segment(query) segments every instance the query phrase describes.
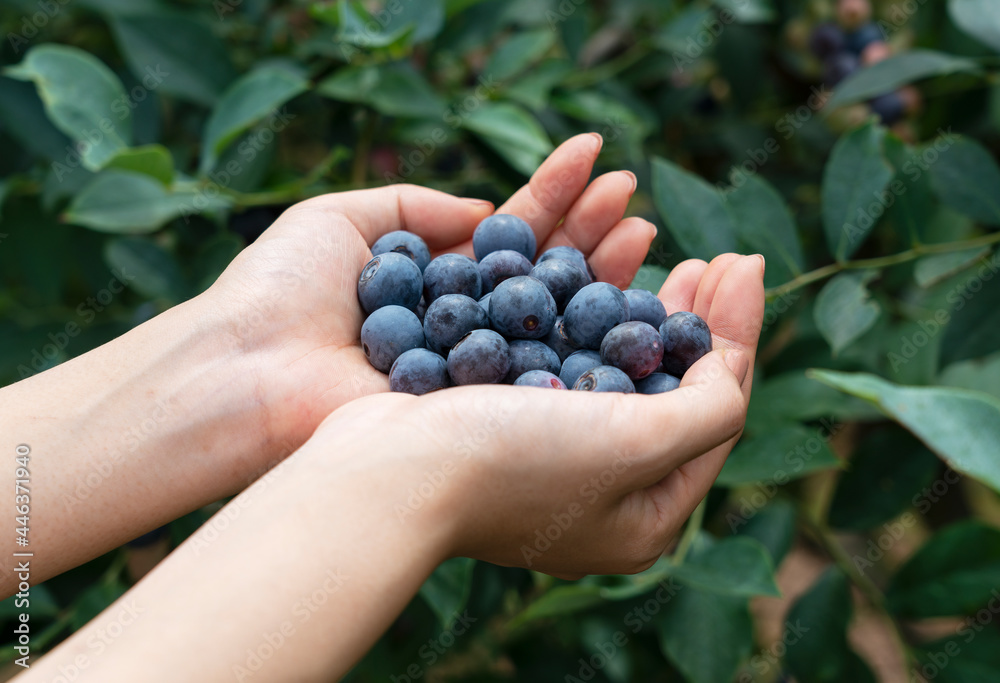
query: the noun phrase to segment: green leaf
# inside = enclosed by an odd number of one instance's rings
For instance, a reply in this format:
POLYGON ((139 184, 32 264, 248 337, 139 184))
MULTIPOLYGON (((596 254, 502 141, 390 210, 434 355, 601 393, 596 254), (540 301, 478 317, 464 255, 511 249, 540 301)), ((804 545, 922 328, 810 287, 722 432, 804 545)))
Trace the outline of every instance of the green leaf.
POLYGON ((63 160, 72 148, 70 139, 49 120, 45 112, 45 108, 34 84, 0 77, 0 126, 25 149, 41 157, 51 160, 63 160))
POLYGON ((574 71, 574 65, 566 59, 551 59, 541 63, 506 86, 505 94, 510 99, 521 103, 534 110, 544 109, 548 104, 552 90, 574 71))
POLYGON ((728 458, 717 480, 717 485, 732 486, 762 482, 772 482, 781 485, 818 470, 840 467, 841 463, 828 447, 829 434, 816 430, 810 431, 798 423, 769 430, 759 436, 745 438, 740 441, 728 458))
POLYGON ((847 578, 839 568, 831 566, 820 577, 815 584, 792 605, 786 620, 792 637, 787 638, 788 646, 785 662, 799 683, 840 683, 847 680, 852 683, 875 682, 874 676, 849 647, 846 634, 852 615, 852 595, 847 578))
POLYGON ((810 376, 833 387, 872 402, 887 415, 908 429, 955 470, 973 477, 1000 491, 1000 463, 995 456, 996 444, 1000 442, 1000 400, 987 394, 959 389, 932 387, 907 387, 895 385, 873 375, 811 370, 810 376))
POLYGON ((172 185, 174 175, 174 167, 173 158, 169 150, 158 144, 154 144, 123 150, 110 160, 106 167, 142 173, 158 180, 166 186, 172 185))
POLYGON ((44 584, 37 584, 30 587, 30 604, 26 610, 16 604, 20 599, 14 594, 0 602, 0 621, 12 621, 18 619, 21 613, 27 612, 32 620, 52 619, 58 616, 59 608, 51 592, 44 584))
POLYGON ((639 268, 633 281, 628 288, 633 289, 643 289, 658 295, 669 274, 668 270, 660 266, 645 264, 639 268))
POLYGON ((762 544, 752 538, 737 536, 712 543, 700 553, 693 553, 683 564, 670 566, 667 571, 683 584, 722 595, 747 597, 758 596, 780 597, 780 592, 774 580, 774 568, 767 550, 762 544))
POLYGON ((737 229, 732 215, 723 197, 716 189, 701 178, 664 159, 654 157, 652 164, 652 184, 655 205, 661 218, 675 240, 689 257, 709 260, 722 253, 737 251, 737 229))
POLYGON ((767 181, 756 174, 747 177, 742 185, 729 192, 726 196, 736 220, 735 225, 739 240, 747 245, 747 250, 763 254, 767 263, 764 283, 768 286, 775 286, 785 283, 802 273, 805 262, 801 244, 795 223, 783 198, 767 181))
POLYGON ((986 45, 991 47, 995 50, 1000 51, 1000 6, 991 0, 949 0, 948 5, 949 15, 956 26, 986 45))
POLYGON ((823 288, 817 296, 814 312, 816 324, 820 332, 830 345, 835 356, 873 327, 882 312, 879 304, 871 299, 867 284, 878 275, 875 271, 860 271, 840 274, 832 278, 823 288))
POLYGON ((463 127, 474 133, 510 163, 513 168, 526 175, 531 175, 554 148, 547 134, 535 118, 521 107, 508 103, 484 103, 462 120, 463 127))
POLYGON ((475 560, 467 558, 452 558, 439 565, 418 591, 437 616, 443 629, 449 629, 465 607, 470 593, 475 560))
POLYGON ((212 199, 192 191, 170 192, 158 181, 146 175, 120 170, 108 170, 98 175, 74 198, 63 218, 68 222, 102 232, 117 233, 146 233, 155 231, 169 220, 187 214, 194 214, 224 207, 228 204, 220 198, 212 199))
POLYGON ((748 430, 755 434, 773 429, 790 421, 805 421, 827 418, 843 421, 853 421, 868 420, 880 417, 880 413, 865 402, 812 380, 802 371, 793 371, 768 379, 759 386, 755 384, 749 407, 747 420, 748 430))
POLYGON ((102 582, 91 584, 75 601, 69 611, 71 616, 70 623, 73 631, 81 630, 84 626, 118 599, 126 592, 127 588, 121 581, 116 580, 112 583, 102 582))
POLYGON ((934 683, 981 683, 994 680, 997 671, 1000 671, 1000 633, 994 627, 975 631, 967 625, 960 628, 957 635, 929 643, 922 643, 919 647, 918 655, 921 665, 928 672, 935 672, 934 683))
POLYGON ((997 588, 1000 584, 1000 531, 978 521, 968 520, 951 526, 935 534, 894 576, 886 592, 887 604, 895 614, 903 618, 925 618, 973 614, 993 597, 998 597, 997 588))
POLYGON ((911 49, 865 68, 852 75, 837 87, 824 110, 831 111, 846 105, 864 101, 922 79, 959 73, 981 73, 977 63, 971 60, 925 49, 911 49))
POLYGON ((496 81, 505 81, 525 70, 532 64, 541 59, 554 45, 557 36, 551 29, 538 29, 519 33, 512 36, 493 52, 483 71, 483 76, 496 81))
POLYGON ((995 354, 987 358, 964 361, 952 364, 945 368, 937 380, 940 385, 979 391, 990 394, 1000 399, 1000 354, 995 354))
MULTIPOLYGON (((337 12, 335 19, 328 6, 315 3, 311 6, 311 11, 314 16, 326 22, 339 24, 338 40, 362 49, 374 49, 383 48, 402 42, 405 37, 408 42, 412 41, 412 35, 417 28, 415 23, 394 21, 391 27, 384 21, 380 22, 371 16, 360 2, 345 0, 336 4, 337 12)), ((350 55, 345 49, 345 55, 350 62, 350 55)))
POLYGON ((882 142, 886 130, 872 124, 867 124, 843 136, 836 144, 824 172, 822 186, 822 204, 823 222, 830 253, 839 261, 847 260, 862 245, 884 210, 882 195, 894 175, 894 170, 882 156, 882 142))
POLYGON ((931 483, 941 464, 936 456, 912 436, 893 426, 869 434, 858 445, 846 471, 840 475, 829 513, 829 524, 835 528, 862 531, 868 531, 900 514, 909 507, 921 488, 931 483))
POLYGON ((171 254, 150 240, 136 237, 125 237, 112 240, 107 243, 104 250, 105 262, 112 268, 135 277, 128 285, 143 296, 153 299, 162 298, 176 303, 185 297, 187 288, 177 262, 171 254))
POLYGON ((587 121, 600 125, 606 126, 608 130, 614 129, 614 132, 605 132, 606 137, 621 135, 633 140, 641 140, 649 133, 649 125, 640 116, 634 107, 612 94, 591 90, 575 90, 568 92, 564 92, 552 98, 552 106, 559 111, 582 121, 587 121))
POLYGON ((99 170, 121 150, 129 146, 132 137, 131 116, 123 86, 111 70, 95 57, 77 48, 52 44, 46 44, 31 49, 20 64, 6 69, 6 74, 16 79, 34 81, 48 116, 53 124, 78 144, 83 165, 90 170, 99 170))
POLYGON ((953 311, 945 329, 941 347, 941 357, 942 365, 989 355, 1000 348, 1000 339, 997 335, 1000 323, 1000 252, 995 252, 963 283, 948 294, 948 304, 953 311))
POLYGON ((952 144, 941 152, 939 157, 930 168, 931 185, 942 202, 975 220, 991 226, 1000 225, 1000 169, 990 153, 974 140, 965 137, 953 136, 952 144))
POLYGON ((344 67, 318 85, 317 92, 332 99, 365 104, 388 116, 412 118, 439 118, 445 113, 444 103, 423 76, 407 62, 380 66, 344 67))
POLYGON ((201 170, 204 174, 214 167, 219 154, 242 133, 252 126, 269 116, 283 128, 287 123, 279 108, 308 88, 308 82, 302 74, 295 70, 273 65, 266 65, 257 68, 239 79, 224 93, 205 126, 204 139, 205 152, 202 157, 201 170))
MULTIPOLYGON (((761 509, 756 511, 748 520, 744 520, 745 525, 739 530, 739 534, 756 540, 765 547, 771 557, 773 566, 777 568, 791 548, 795 538, 797 512, 793 503, 783 499, 776 499, 761 509)), ((731 528, 739 528, 734 521, 729 519, 731 528)))
POLYGON ((167 10, 117 15, 110 22, 117 43, 132 73, 146 90, 157 90, 204 106, 212 106, 236 75, 225 45, 206 24, 185 14, 167 10))
POLYGON ((978 247, 970 249, 924 257, 915 262, 914 276, 917 283, 920 287, 927 288, 939 283, 968 268, 990 253, 991 247, 978 247))
POLYGON ((896 170, 895 176, 890 185, 890 190, 894 199, 889 211, 904 237, 913 245, 923 242, 926 238, 934 207, 933 194, 930 187, 929 175, 922 170, 921 166, 924 162, 918 159, 917 151, 892 134, 887 134, 884 140, 884 150, 887 158, 896 170))

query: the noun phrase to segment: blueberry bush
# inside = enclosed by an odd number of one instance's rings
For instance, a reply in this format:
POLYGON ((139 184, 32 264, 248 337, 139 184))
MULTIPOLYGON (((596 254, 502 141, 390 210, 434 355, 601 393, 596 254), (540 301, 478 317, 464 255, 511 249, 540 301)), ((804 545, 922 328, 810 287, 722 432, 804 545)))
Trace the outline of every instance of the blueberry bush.
MULTIPOLYGON (((768 304, 747 428, 715 486, 668 555, 643 574, 561 581, 541 574, 458 559, 444 563, 354 673, 355 681, 481 680, 746 682, 991 681, 1000 677, 1000 239, 1000 6, 992 0, 809 0, 365 0, 4 0, 0 10, 0 382, 12 383, 87 351, 202 290, 291 203, 322 193, 408 181, 499 203, 518 187, 560 140, 587 130, 605 135, 599 170, 630 168, 640 180, 630 211, 658 223, 659 235, 632 288, 655 291, 678 261, 736 251, 765 255, 768 304)), ((219 508, 217 504, 32 590, 32 620, 47 624, 33 644, 49 648, 85 623, 219 508)), ((544 552, 573 520, 556 510, 524 555, 544 552)), ((6 635, 14 606, 0 602, 6 635)))

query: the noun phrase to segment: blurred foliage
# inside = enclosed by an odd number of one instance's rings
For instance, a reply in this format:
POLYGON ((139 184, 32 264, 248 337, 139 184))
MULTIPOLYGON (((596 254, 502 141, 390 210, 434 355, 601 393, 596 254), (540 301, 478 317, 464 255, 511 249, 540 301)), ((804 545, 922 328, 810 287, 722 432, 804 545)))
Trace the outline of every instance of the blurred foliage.
MULTIPOLYGON (((353 675, 352 680, 778 681, 866 681, 875 676, 845 634, 852 622, 851 585, 892 626, 905 662, 945 681, 994 681, 999 674, 996 624, 980 615, 1000 584, 1000 340, 1000 172, 994 157, 1000 146, 1000 15, 993 0, 877 3, 875 18, 896 55, 845 80, 826 107, 820 65, 807 51, 809 31, 833 9, 823 0, 648 0, 411 0, 315 2, 304 0, 5 0, 0 6, 0 381, 7 384, 84 353, 203 290, 288 204, 320 193, 406 181, 500 202, 516 189, 561 139, 592 130, 606 136, 598 171, 632 168, 641 180, 631 211, 664 227, 634 285, 656 291, 676 262, 737 249, 767 256, 768 304, 754 394, 744 438, 672 555, 636 577, 591 577, 572 584, 527 571, 456 559, 441 567, 353 675), (783 641, 766 638, 747 606, 778 595, 774 574, 793 547, 828 556, 834 563, 789 608, 783 641), (923 93, 923 111, 888 130, 868 115, 865 99, 913 82, 923 93), (978 616, 929 643, 915 619, 978 616)), ((53 646, 120 594, 130 583, 124 548, 32 589, 32 617, 48 625, 34 645, 53 646)), ((161 531, 161 543, 178 544, 213 510, 200 510, 161 531)), ((0 603, 0 619, 9 623, 15 608, 0 603)))

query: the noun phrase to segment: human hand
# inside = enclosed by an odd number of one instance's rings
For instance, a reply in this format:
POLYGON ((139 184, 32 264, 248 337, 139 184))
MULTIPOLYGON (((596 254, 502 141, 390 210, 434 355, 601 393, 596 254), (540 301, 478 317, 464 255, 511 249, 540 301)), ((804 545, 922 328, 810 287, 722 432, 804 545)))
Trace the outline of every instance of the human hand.
POLYGON ((676 391, 654 396, 573 392, 504 386, 459 387, 422 396, 387 394, 361 399, 331 414, 302 450, 317 472, 327 467, 371 470, 372 492, 401 524, 411 523, 429 538, 446 537, 444 555, 470 556, 498 564, 528 567, 566 578, 592 573, 633 573, 649 567, 659 557, 712 484, 742 430, 752 383, 752 369, 764 309, 763 262, 759 257, 726 254, 709 264, 692 259, 675 268, 659 294, 669 311, 692 310, 706 319, 713 332, 716 350, 693 365, 676 391), (336 454, 353 454, 347 464, 336 454), (362 452, 365 463, 352 462, 362 452))
MULTIPOLYGON (((387 377, 370 366, 360 348, 359 333, 364 316, 357 299, 356 284, 363 266, 372 256, 369 248, 382 234, 403 228, 422 236, 434 253, 457 252, 472 256, 471 235, 478 223, 494 211, 489 202, 457 198, 428 189, 398 184, 390 187, 322 196, 299 204, 288 210, 260 239, 242 253, 205 295, 212 310, 221 311, 256 383, 256 401, 269 421, 265 429, 270 441, 294 447, 302 443, 331 411, 360 396, 389 390, 387 377)), ((655 228, 642 218, 621 219, 635 187, 635 176, 628 172, 608 173, 587 184, 601 146, 599 136, 588 134, 569 139, 551 155, 526 185, 497 211, 522 216, 535 230, 540 250, 569 243, 587 254, 598 278, 624 286, 633 278, 655 234, 655 228)))

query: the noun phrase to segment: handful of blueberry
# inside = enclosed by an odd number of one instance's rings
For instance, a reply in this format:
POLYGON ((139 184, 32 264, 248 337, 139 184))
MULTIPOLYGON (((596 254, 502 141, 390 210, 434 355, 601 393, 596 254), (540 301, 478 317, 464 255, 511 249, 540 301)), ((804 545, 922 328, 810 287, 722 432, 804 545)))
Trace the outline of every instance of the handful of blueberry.
POLYGON ((457 254, 444 254, 432 260, 427 245, 416 235, 399 230, 383 236, 371 247, 374 257, 363 269, 358 284, 358 297, 367 317, 360 332, 363 351, 374 368, 389 374, 391 390, 419 395, 456 385, 504 383, 526 386, 587 391, 656 394, 676 389, 687 369, 712 348, 712 336, 705 321, 691 312, 677 312, 669 316, 659 299, 645 290, 622 291, 608 283, 596 281, 582 251, 566 246, 548 249, 532 264, 537 246, 535 235, 528 224, 514 215, 496 214, 482 221, 472 236, 476 260, 457 254))

